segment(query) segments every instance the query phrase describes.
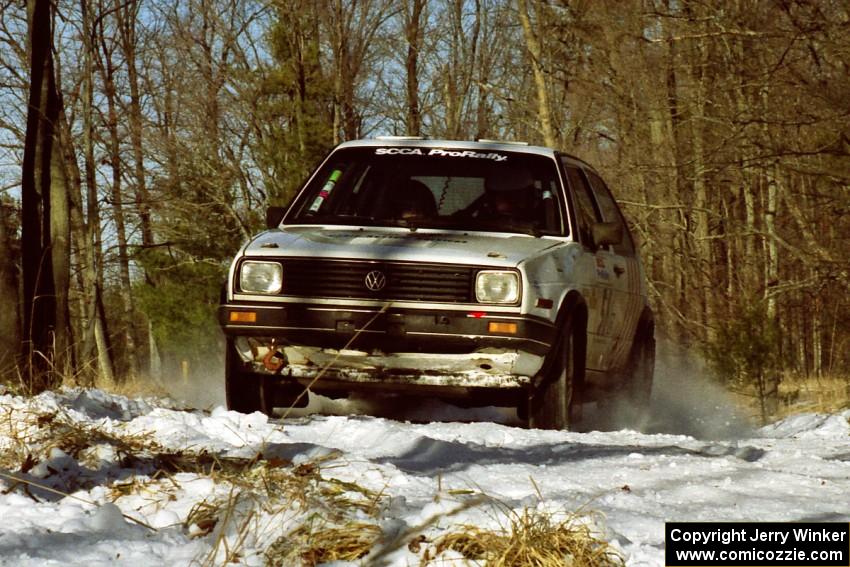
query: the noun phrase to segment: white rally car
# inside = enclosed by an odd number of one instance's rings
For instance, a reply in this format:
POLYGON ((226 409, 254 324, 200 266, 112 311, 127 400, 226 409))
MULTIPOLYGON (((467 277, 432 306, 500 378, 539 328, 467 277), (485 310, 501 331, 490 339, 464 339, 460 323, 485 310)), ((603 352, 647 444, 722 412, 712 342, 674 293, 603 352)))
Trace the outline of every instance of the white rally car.
POLYGON ((314 172, 288 208, 269 208, 268 229, 246 244, 233 260, 218 316, 227 339, 226 392, 228 407, 243 412, 306 404, 305 389, 334 398, 356 392, 419 394, 447 399, 462 405, 512 405, 535 428, 566 428, 576 424, 583 402, 620 398, 642 409, 648 404, 654 366, 654 318, 648 303, 642 266, 622 214, 600 176, 584 162, 551 149, 516 143, 447 141, 406 138, 381 138, 343 143, 334 149, 314 172))

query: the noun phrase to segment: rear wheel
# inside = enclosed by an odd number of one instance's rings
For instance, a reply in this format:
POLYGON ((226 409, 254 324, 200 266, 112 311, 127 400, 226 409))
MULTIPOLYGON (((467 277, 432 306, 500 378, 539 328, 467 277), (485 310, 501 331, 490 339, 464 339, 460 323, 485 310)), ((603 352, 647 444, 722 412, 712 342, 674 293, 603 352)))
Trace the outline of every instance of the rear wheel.
POLYGON ((577 355, 582 353, 575 325, 569 323, 564 329, 557 345, 557 350, 552 353, 553 358, 539 387, 531 396, 529 402, 529 426, 535 428, 557 430, 575 428, 580 420, 580 406, 581 380, 576 379, 583 375, 578 364, 583 365, 584 358, 577 355))
POLYGON ((655 348, 654 339, 648 339, 641 342, 637 347, 634 355, 632 364, 629 388, 632 401, 644 411, 648 411, 650 403, 651 392, 654 372, 655 348))
POLYGON ((641 322, 637 330, 627 366, 624 373, 624 380, 620 388, 613 397, 612 403, 608 405, 609 419, 613 427, 628 427, 640 430, 646 427, 650 417, 650 404, 655 362, 655 349, 654 326, 651 320, 646 320, 641 322))
POLYGON ((631 404, 635 410, 635 419, 636 425, 642 426, 648 421, 649 417, 651 393, 654 376, 655 352, 654 326, 650 321, 642 325, 637 335, 630 359, 628 376, 625 390, 631 404))

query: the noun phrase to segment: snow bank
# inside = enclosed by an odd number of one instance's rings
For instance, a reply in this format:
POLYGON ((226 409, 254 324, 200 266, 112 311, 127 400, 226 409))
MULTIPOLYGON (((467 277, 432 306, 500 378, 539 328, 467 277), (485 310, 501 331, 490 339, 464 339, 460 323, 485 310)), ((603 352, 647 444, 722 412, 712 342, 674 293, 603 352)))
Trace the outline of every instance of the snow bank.
POLYGON ((763 427, 760 431, 764 437, 784 438, 796 437, 803 439, 813 439, 824 438, 849 441, 850 433, 850 409, 836 415, 828 415, 812 413, 808 413, 789 417, 773 424, 763 427))
MULTIPOLYGON (((837 415, 801 414, 763 428, 750 438, 708 441, 673 433, 643 434, 628 430, 582 433, 529 430, 487 422, 413 423, 369 416, 303 416, 280 422, 258 414, 244 415, 218 408, 208 412, 188 410, 169 400, 134 400, 94 390, 64 390, 30 398, 0 395, 0 548, 0 565, 152 565, 189 565, 207 562, 262 565, 265 553, 286 551, 290 541, 317 540, 323 530, 368 524, 387 541, 401 542, 383 555, 389 565, 418 565, 433 542, 466 524, 499 531, 525 509, 565 515, 578 511, 594 511, 593 530, 621 552, 629 565, 663 565, 663 526, 665 521, 850 521, 845 496, 850 493, 849 410, 837 415), (419 545, 407 547, 417 533, 426 538, 419 545)), ((450 564, 459 553, 446 550, 429 565, 450 564)))

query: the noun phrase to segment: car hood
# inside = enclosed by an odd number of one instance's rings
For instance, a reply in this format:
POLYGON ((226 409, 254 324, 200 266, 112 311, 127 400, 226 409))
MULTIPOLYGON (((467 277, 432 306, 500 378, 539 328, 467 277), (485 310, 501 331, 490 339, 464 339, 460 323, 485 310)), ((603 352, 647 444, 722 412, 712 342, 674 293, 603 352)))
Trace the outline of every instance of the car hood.
POLYGON ((263 232, 246 245, 244 252, 245 256, 326 258, 392 261, 407 261, 512 267, 546 249, 561 244, 560 240, 505 233, 480 233, 423 229, 413 231, 403 228, 378 228, 293 226, 263 232))

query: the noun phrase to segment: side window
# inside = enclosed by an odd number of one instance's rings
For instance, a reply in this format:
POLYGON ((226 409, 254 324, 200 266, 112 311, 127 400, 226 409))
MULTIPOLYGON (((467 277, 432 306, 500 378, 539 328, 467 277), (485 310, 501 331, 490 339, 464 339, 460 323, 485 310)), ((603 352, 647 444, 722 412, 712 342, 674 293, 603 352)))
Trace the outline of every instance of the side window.
POLYGON ((541 212, 542 218, 542 225, 548 233, 563 236, 569 236, 569 227, 565 217, 562 217, 565 208, 561 203, 560 192, 558 185, 554 179, 549 178, 538 181, 535 185, 536 201, 541 212))
POLYGON ((594 204, 590 193, 590 189, 587 184, 584 177, 578 168, 565 163, 565 169, 575 202, 579 236, 580 240, 588 246, 593 246, 592 228, 593 223, 602 221, 594 204))
POLYGON ((625 219, 607 187, 601 178, 595 173, 588 171, 587 175, 589 179, 603 218, 604 222, 618 222, 622 226, 623 234, 623 241, 614 247, 614 252, 624 256, 634 256, 635 252, 635 246, 625 219))

